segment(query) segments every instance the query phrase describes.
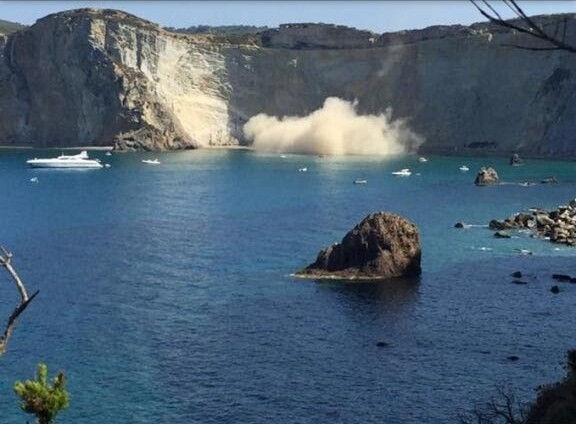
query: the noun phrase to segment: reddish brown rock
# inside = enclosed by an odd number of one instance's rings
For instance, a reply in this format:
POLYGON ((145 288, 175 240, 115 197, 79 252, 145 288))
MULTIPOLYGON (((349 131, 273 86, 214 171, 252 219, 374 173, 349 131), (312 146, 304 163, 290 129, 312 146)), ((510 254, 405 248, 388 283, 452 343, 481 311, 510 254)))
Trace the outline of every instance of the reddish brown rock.
POLYGON ((299 277, 320 278, 355 279, 384 279, 405 276, 416 276, 420 274, 421 249, 419 238, 419 232, 416 225, 400 216, 385 212, 379 212, 367 216, 349 232, 345 236, 339 244, 333 245, 322 250, 314 263, 297 273, 299 277))

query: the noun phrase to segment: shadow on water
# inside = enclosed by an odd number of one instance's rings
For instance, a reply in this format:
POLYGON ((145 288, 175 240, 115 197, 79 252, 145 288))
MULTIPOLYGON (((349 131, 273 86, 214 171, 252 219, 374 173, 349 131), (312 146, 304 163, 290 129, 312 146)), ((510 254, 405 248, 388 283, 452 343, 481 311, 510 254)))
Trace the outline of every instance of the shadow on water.
POLYGON ((337 280, 325 281, 327 280, 314 280, 318 288, 318 292, 323 293, 331 297, 336 297, 337 302, 349 307, 354 311, 370 309, 379 315, 397 315, 411 309, 415 305, 418 298, 420 283, 420 277, 414 278, 396 278, 384 280, 367 280, 359 281, 337 280))

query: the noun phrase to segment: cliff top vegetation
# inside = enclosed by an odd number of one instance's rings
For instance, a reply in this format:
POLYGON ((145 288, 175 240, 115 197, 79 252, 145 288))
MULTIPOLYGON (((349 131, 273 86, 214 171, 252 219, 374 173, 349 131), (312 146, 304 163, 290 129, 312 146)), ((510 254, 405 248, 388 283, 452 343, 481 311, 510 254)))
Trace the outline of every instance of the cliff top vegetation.
POLYGON ((0 18, 0 33, 3 34, 9 34, 18 30, 26 28, 26 26, 18 23, 2 20, 0 18))
POLYGON ((236 25, 219 26, 198 25, 196 26, 192 26, 185 28, 181 28, 165 27, 164 29, 171 32, 190 34, 203 34, 226 35, 245 35, 256 34, 262 31, 269 29, 267 26, 236 25))

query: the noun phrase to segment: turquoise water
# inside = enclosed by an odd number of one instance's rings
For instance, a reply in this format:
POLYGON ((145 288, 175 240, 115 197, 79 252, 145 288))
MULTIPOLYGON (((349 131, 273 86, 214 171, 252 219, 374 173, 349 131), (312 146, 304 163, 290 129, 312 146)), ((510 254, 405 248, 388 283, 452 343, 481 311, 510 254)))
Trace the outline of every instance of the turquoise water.
MULTIPOLYGON (((535 387, 562 377, 564 352, 573 347, 576 285, 562 285, 560 295, 550 294, 552 272, 576 274, 575 251, 520 234, 509 240, 495 239, 487 228, 453 229, 457 220, 480 225, 533 206, 552 208, 576 197, 576 164, 568 162, 530 161, 523 167, 508 167, 506 159, 433 157, 425 164, 412 155, 385 159, 263 155, 246 151, 209 150, 158 154, 90 154, 112 165, 102 170, 34 170, 24 166, 28 156, 54 156, 55 152, 0 150, 0 242, 15 254, 14 262, 30 291, 41 290, 18 324, 6 354, 0 358, 0 423, 20 423, 28 419, 18 408, 12 385, 15 380, 33 377, 37 363, 44 360, 52 371, 65 370, 71 395, 71 407, 58 418, 59 423, 409 423, 456 423, 458 414, 493 395, 497 385, 509 383, 524 400, 533 398, 535 387), (289 275, 312 261, 320 248, 337 241, 365 215, 382 209, 406 216, 420 227, 423 253, 423 274, 418 280, 367 284, 325 283, 294 279, 289 275), (484 165, 495 167, 505 182, 536 181, 554 174, 561 182, 556 185, 474 187, 475 170, 484 165), (523 270, 527 286, 513 285, 510 273, 523 270), (414 173, 409 177, 394 177, 391 172, 408 166, 414 173), (159 157, 161 166, 144 165, 141 159, 159 157), (462 163, 470 167, 468 174, 457 170, 462 163), (367 179, 367 185, 353 185, 355 179, 367 179), (506 360, 516 354, 518 362, 506 360)), ((4 275, 0 311, 6 318, 16 299, 4 275)))

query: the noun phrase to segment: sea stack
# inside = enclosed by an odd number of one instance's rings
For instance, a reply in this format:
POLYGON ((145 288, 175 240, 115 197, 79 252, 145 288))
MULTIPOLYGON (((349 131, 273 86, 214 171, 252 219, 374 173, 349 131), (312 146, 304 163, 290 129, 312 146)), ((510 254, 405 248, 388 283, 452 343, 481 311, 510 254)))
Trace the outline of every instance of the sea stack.
POLYGON ((498 184, 499 178, 497 172, 492 168, 482 167, 478 173, 475 179, 474 184, 478 186, 485 186, 498 184))
POLYGON ((344 236, 341 242, 328 247, 320 251, 315 262, 298 272, 296 276, 317 279, 322 278, 345 279, 385 279, 404 276, 409 277, 418 276, 421 272, 421 249, 418 229, 415 224, 400 216, 386 212, 378 212, 369 215, 344 236))

